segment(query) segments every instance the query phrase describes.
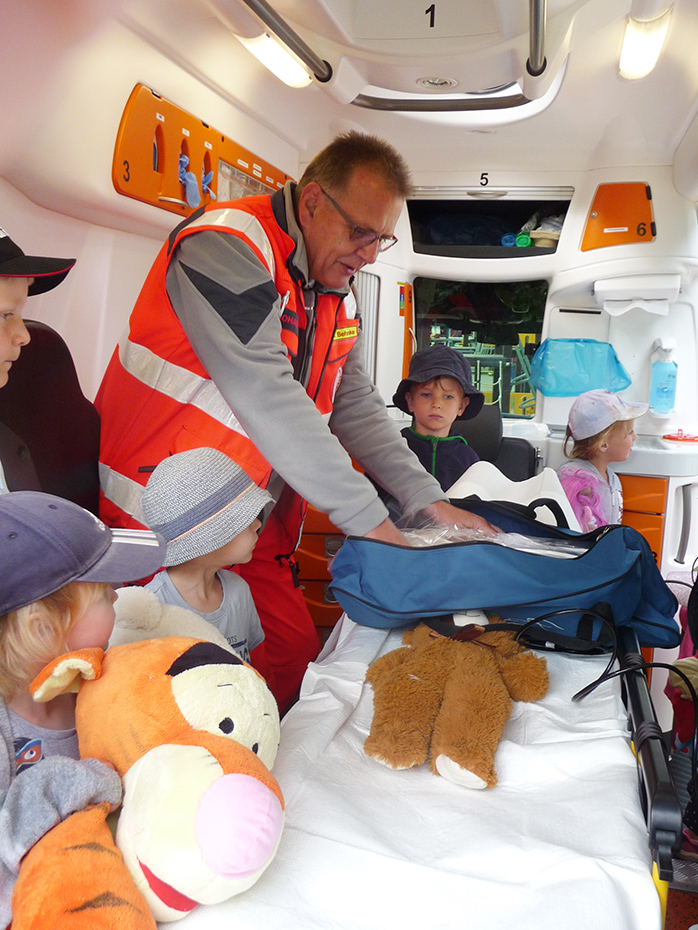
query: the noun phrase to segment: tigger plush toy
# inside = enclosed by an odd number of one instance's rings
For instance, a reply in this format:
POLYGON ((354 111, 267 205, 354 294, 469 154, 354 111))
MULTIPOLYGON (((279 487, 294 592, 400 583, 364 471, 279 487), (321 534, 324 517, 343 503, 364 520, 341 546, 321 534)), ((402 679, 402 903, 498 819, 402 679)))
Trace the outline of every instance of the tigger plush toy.
POLYGON ((270 863, 280 840, 284 817, 282 792, 270 772, 280 740, 277 704, 262 677, 228 649, 211 642, 182 637, 165 637, 69 654, 52 662, 32 684, 35 700, 48 700, 69 690, 77 690, 76 721, 81 755, 110 762, 122 778, 124 791, 114 847, 106 822, 107 810, 99 806, 75 814, 46 834, 25 857, 14 892, 12 930, 79 930, 153 930, 156 921, 178 921, 198 904, 216 904, 250 888, 270 863))

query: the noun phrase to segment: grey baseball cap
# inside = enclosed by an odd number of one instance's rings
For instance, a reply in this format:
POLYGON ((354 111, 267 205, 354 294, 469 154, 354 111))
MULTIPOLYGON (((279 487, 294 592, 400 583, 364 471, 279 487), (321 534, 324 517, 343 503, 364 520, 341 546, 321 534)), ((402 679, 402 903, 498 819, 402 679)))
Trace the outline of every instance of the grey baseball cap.
POLYGON ((393 403, 404 412, 410 413, 405 394, 410 392, 413 384, 422 384, 440 377, 450 377, 458 381, 469 401, 465 410, 457 419, 473 419, 480 411, 484 403, 484 394, 473 385, 471 368, 469 362, 459 351, 447 346, 431 346, 419 350, 412 356, 407 377, 401 381, 393 397, 393 403))
POLYGON ((71 581, 114 583, 134 581, 147 577, 161 567, 165 551, 165 541, 154 531, 110 528, 90 512, 70 501, 39 491, 16 491, 0 495, 0 615, 30 604, 52 593, 71 581))
POLYGON ((173 566, 213 551, 225 545, 252 523, 266 505, 274 500, 272 496, 256 484, 244 470, 221 451, 207 447, 180 452, 165 459, 154 469, 140 501, 146 524, 161 534, 168 541, 164 565, 173 566))

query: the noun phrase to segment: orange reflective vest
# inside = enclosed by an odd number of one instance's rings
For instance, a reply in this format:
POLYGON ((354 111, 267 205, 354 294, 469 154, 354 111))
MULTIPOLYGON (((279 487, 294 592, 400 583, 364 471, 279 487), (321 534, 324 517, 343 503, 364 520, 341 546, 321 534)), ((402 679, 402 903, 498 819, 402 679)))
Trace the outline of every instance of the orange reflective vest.
MULTIPOLYGON (((280 296, 281 340, 292 363, 299 350, 299 335, 309 323, 297 270, 293 276, 288 261, 295 248, 294 240, 277 225, 268 195, 221 204, 213 204, 196 213, 174 231, 153 264, 132 313, 128 339, 114 351, 95 402, 102 419, 100 462, 101 496, 100 515, 111 526, 140 526, 135 518, 142 489, 155 466, 168 455, 200 446, 216 447, 238 462, 261 487, 268 483, 272 468, 255 447, 195 354, 166 293, 166 275, 175 247, 184 237, 206 229, 237 236, 249 245, 271 274, 280 296)), ((335 294, 318 294, 310 364, 295 366, 297 371, 306 369, 305 387, 320 413, 329 417, 346 357, 359 335, 359 320, 353 313, 354 301, 335 294)))

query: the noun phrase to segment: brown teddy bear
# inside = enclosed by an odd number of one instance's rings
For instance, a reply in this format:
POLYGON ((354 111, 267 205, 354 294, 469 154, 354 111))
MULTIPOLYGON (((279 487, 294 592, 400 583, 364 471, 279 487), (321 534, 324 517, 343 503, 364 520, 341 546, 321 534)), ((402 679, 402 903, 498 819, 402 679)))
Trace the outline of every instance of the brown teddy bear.
POLYGON ((546 661, 517 643, 512 632, 497 631, 495 622, 486 627, 473 626, 469 642, 444 637, 423 624, 404 633, 403 646, 377 659, 367 670, 366 680, 374 690, 374 717, 364 749, 369 756, 394 769, 410 768, 428 761, 431 771, 455 783, 474 788, 493 787, 497 782, 494 761, 496 750, 515 701, 533 702, 545 696, 549 685, 546 661))

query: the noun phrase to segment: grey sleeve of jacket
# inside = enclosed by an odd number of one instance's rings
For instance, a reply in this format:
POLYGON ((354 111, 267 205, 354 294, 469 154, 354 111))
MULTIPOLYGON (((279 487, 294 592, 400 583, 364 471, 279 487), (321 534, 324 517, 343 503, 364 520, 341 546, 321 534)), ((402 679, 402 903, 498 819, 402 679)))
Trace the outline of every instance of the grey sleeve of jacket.
MULTIPOLYGON (((370 420, 372 434, 380 432, 380 423, 389 430, 393 427, 383 406, 382 417, 379 412, 380 397, 357 383, 365 376, 349 374, 348 383, 356 385, 353 393, 347 390, 347 400, 356 407, 338 419, 334 435, 294 375, 281 340, 280 298, 269 273, 247 245, 231 235, 205 231, 189 236, 179 245, 168 272, 167 292, 193 349, 254 444, 286 482, 314 506, 325 512, 344 533, 361 535, 376 527, 388 514, 370 482, 353 468, 349 454, 365 448, 355 435, 361 421, 370 420)), ((439 487, 431 501, 444 497, 439 487)))
POLYGON ((404 440, 397 425, 387 413, 385 402, 365 369, 361 338, 350 354, 344 367, 342 379, 335 398, 334 409, 330 419, 330 427, 345 448, 385 490, 398 500, 404 514, 413 515, 430 504, 447 498, 436 479, 427 472, 404 440))
POLYGON ((121 780, 116 772, 95 759, 76 760, 60 756, 51 756, 15 777, 8 789, 0 793, 0 927, 5 928, 10 921, 12 892, 23 857, 44 834, 71 814, 92 804, 105 801, 114 807, 121 801, 121 780))

